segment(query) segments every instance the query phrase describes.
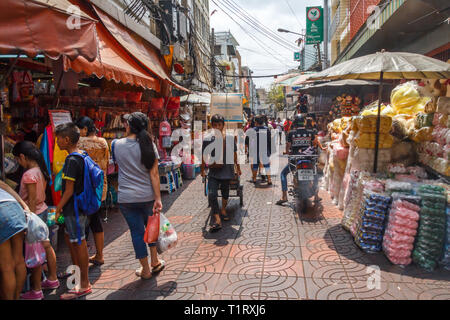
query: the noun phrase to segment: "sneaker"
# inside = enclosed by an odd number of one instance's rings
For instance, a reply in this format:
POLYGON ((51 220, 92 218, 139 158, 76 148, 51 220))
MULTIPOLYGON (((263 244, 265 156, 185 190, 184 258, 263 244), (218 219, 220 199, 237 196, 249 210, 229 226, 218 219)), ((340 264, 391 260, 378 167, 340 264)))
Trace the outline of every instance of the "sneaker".
POLYGON ((55 280, 53 281, 46 279, 46 280, 41 282, 41 286, 43 290, 47 289, 51 290, 59 288, 60 284, 59 280, 55 280))
POLYGON ((27 292, 20 295, 20 298, 23 300, 42 300, 44 297, 42 290, 38 291, 31 290, 27 292))

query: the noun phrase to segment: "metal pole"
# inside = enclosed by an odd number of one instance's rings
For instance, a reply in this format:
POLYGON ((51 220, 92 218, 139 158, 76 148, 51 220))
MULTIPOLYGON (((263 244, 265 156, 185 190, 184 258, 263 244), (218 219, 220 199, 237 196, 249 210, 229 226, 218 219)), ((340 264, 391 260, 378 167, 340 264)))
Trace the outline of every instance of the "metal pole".
POLYGON ((211 82, 214 89, 216 87, 215 70, 215 56, 214 52, 215 42, 215 35, 214 28, 212 28, 211 35, 211 75, 211 82))
POLYGON ((326 69, 328 65, 328 18, 329 14, 328 9, 328 0, 323 0, 324 25, 323 28, 324 28, 323 33, 324 31, 324 43, 323 64, 322 62, 323 69, 326 69))
POLYGON ((378 154, 379 142, 380 125, 381 101, 382 97, 383 77, 383 72, 380 72, 379 86, 378 99, 377 121, 376 124, 375 148, 374 165, 374 173, 378 172, 377 171, 378 154))

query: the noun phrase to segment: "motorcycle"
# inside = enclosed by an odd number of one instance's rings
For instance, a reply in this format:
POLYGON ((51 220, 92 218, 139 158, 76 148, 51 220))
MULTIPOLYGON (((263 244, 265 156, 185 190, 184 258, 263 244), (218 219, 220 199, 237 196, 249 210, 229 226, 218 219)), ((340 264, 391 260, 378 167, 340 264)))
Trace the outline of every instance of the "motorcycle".
POLYGON ((308 199, 314 196, 318 193, 318 179, 317 164, 319 156, 314 154, 303 154, 301 155, 289 155, 288 159, 290 171, 292 173, 293 181, 293 188, 289 189, 289 193, 295 200, 295 211, 300 214, 305 213, 307 209, 308 199))

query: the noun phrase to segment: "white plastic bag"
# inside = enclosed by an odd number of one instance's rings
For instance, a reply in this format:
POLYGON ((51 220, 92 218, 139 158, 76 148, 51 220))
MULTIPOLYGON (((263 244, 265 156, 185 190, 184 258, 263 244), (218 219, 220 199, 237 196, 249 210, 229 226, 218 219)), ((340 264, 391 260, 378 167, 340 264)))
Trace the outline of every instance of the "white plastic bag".
POLYGON ((28 268, 33 268, 37 267, 41 265, 45 262, 46 256, 45 250, 41 243, 40 242, 36 242, 32 243, 25 242, 25 263, 28 268))
POLYGON ((35 214, 31 212, 25 212, 26 216, 27 223, 27 227, 26 242, 31 243, 49 240, 49 231, 46 223, 40 218, 35 214))
POLYGON ((161 213, 160 214, 160 231, 156 247, 157 247, 157 252, 160 254, 166 251, 171 248, 175 247, 177 243, 177 234, 174 228, 168 219, 161 213))

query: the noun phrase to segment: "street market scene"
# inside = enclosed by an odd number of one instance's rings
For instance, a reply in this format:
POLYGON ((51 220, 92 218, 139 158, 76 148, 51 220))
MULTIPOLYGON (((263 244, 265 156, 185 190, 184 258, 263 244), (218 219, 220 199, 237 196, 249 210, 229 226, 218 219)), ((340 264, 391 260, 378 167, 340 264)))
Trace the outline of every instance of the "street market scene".
POLYGON ((450 8, 447 0, 101 0, 1 0, 0 11, 0 300, 256 300, 450 300, 450 8))

